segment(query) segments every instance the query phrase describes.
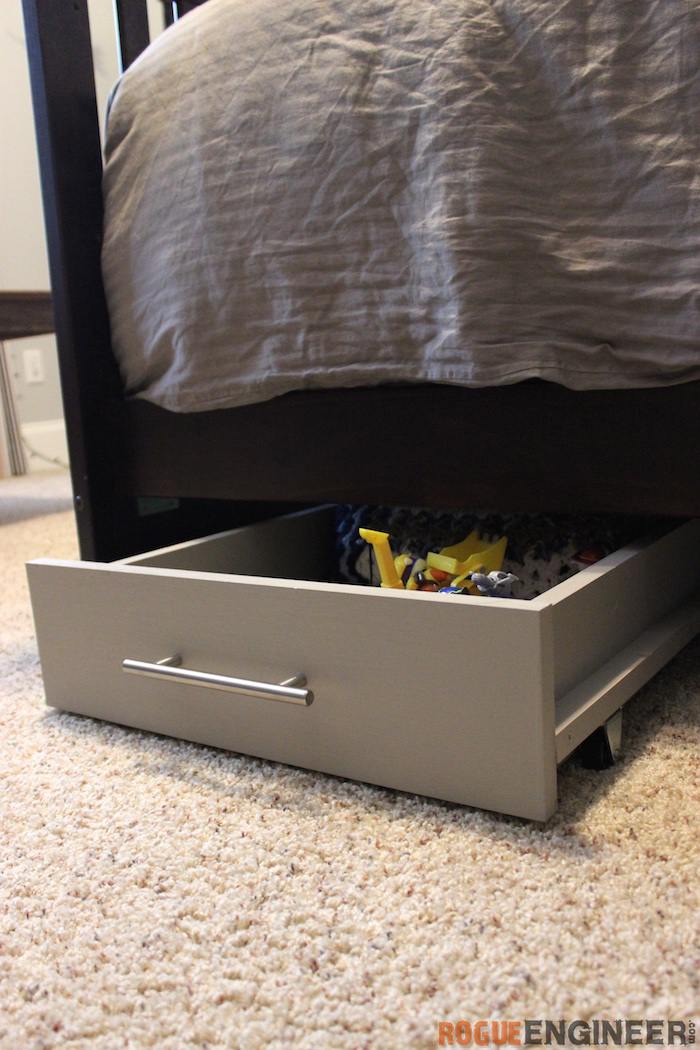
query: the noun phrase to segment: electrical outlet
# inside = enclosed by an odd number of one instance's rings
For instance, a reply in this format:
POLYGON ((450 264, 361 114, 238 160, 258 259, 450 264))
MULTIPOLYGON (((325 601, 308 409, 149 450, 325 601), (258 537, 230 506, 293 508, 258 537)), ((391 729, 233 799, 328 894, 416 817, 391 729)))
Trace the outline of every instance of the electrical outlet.
POLYGON ((24 377, 27 384, 35 384, 44 382, 45 376, 41 349, 24 349, 23 354, 24 377))

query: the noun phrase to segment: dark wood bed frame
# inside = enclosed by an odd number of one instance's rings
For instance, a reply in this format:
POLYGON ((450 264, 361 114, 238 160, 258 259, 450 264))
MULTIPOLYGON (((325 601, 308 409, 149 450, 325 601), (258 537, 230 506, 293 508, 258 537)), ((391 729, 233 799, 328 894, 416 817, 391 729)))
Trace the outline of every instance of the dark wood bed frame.
MULTIPOLYGON (((112 349, 100 267, 102 217, 100 137, 86 0, 23 0, 36 122, 62 384, 82 558, 104 561, 265 516, 291 504, 337 501, 524 510, 622 512, 700 517, 700 382, 655 389, 578 392, 537 380, 488 390, 425 385, 300 392, 247 408, 175 415, 143 401, 125 399, 112 349), (146 515, 141 497, 177 498, 176 508, 146 515)), ((122 67, 127 67, 149 40, 145 0, 116 0, 122 67)), ((166 21, 184 15, 199 2, 164 4, 166 21)))

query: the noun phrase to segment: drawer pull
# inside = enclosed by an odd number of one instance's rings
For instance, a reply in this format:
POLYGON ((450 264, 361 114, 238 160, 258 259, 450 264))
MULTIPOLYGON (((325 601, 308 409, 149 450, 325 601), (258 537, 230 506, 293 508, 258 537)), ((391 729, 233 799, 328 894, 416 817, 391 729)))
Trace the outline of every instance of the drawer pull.
POLYGON ((181 667, 181 657, 177 654, 157 662, 150 662, 128 659, 123 660, 122 669, 128 673, 240 694, 253 697, 295 704, 302 706, 310 706, 314 698, 313 692, 306 688, 306 677, 302 674, 295 675, 278 684, 253 681, 181 667))

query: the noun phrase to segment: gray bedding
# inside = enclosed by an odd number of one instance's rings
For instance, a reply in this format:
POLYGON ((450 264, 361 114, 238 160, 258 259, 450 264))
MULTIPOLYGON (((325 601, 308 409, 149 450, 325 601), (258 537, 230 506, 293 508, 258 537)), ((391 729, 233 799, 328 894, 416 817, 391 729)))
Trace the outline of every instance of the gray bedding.
POLYGON ((104 274, 116 351, 129 392, 176 411, 195 411, 262 401, 294 389, 420 380, 482 387, 539 377, 581 389, 664 385, 700 378, 699 280, 700 272, 700 0, 211 0, 161 36, 122 78, 113 96, 106 140, 104 274))

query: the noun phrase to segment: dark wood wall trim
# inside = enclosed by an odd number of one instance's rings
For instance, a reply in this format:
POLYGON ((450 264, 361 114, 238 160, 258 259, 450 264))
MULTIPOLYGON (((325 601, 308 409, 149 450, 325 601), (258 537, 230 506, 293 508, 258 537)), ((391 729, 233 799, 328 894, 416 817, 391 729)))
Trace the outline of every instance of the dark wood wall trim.
POLYGON ((51 292, 30 292, 0 291, 0 341, 39 335, 54 332, 54 323, 51 292))

